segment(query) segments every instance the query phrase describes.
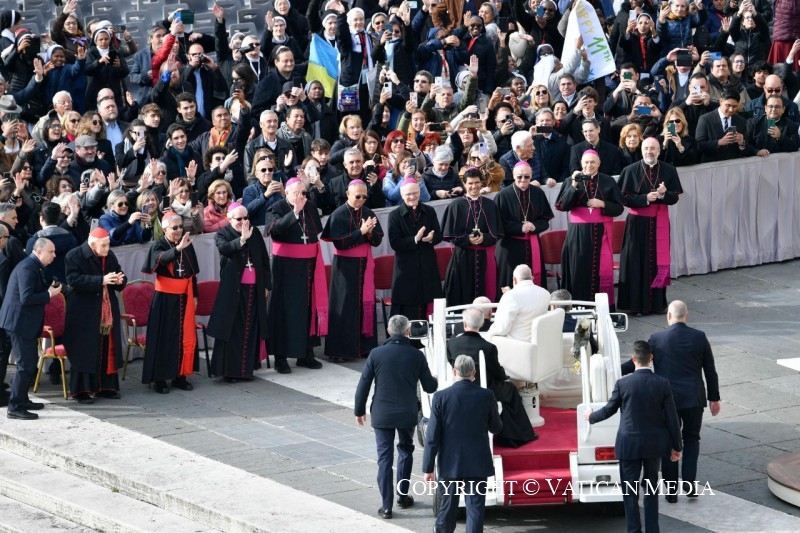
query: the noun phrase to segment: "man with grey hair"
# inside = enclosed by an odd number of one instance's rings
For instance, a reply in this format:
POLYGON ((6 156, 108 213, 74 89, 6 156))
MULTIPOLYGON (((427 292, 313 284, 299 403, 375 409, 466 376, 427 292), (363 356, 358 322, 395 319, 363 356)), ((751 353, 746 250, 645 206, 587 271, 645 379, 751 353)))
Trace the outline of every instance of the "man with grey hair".
POLYGON ((356 390, 354 414, 358 425, 364 425, 366 418, 366 405, 371 385, 375 381, 375 390, 371 406, 372 424, 375 435, 378 459, 377 482, 382 500, 378 515, 385 519, 392 518, 393 497, 396 489, 398 495, 397 504, 404 509, 413 505, 414 501, 409 492, 409 480, 413 465, 413 431, 418 419, 417 392, 417 381, 425 392, 434 393, 439 383, 431 374, 425 357, 422 352, 412 346, 409 339, 410 327, 408 319, 403 314, 390 317, 387 327, 390 337, 380 346, 371 351, 364 367, 356 390), (398 439, 397 483, 393 483, 392 466, 395 457, 392 449, 396 432, 398 439))
POLYGON ((55 93, 52 98, 53 107, 58 115, 58 119, 62 120, 66 112, 71 111, 73 107, 73 102, 71 94, 67 91, 63 90, 55 93))
POLYGON ((531 342, 531 328, 533 319, 547 313, 550 302, 550 293, 545 289, 533 283, 531 270, 528 265, 520 264, 513 270, 513 288, 502 287, 503 293, 495 313, 495 319, 488 333, 490 338, 495 335, 504 336, 527 342, 531 342))
POLYGON ((30 401, 28 390, 36 374, 38 357, 37 350, 37 343, 44 319, 45 306, 55 296, 61 293, 61 284, 47 286, 43 269, 55 259, 55 247, 51 241, 45 238, 39 238, 34 245, 32 254, 19 263, 11 274, 0 312, 0 327, 7 332, 17 356, 17 370, 12 384, 7 415, 8 419, 33 420, 38 418, 37 414, 29 411, 44 409, 44 404, 30 401))
MULTIPOLYGON (((476 367, 479 367, 479 354, 483 351, 486 368, 486 385, 503 405, 502 413, 503 429, 497 438, 497 442, 505 446, 518 447, 527 442, 535 440, 538 436, 533 429, 516 388, 508 379, 503 368, 499 363, 497 347, 482 337, 479 333, 484 322, 483 311, 477 307, 472 307, 465 310, 462 314, 464 333, 447 341, 446 345, 448 361, 454 365, 460 353, 472 357, 476 367)), ((480 375, 476 372, 476 382, 480 383, 480 375)))
POLYGON ((474 360, 469 356, 461 354, 456 358, 453 370, 455 384, 433 395, 430 418, 428 423, 423 461, 424 480, 428 483, 436 482, 435 469, 438 462, 439 479, 446 482, 436 485, 441 504, 436 518, 435 531, 454 532, 460 493, 455 482, 460 482, 465 499, 467 513, 466 528, 468 532, 482 531, 484 519, 486 478, 495 475, 488 433, 498 434, 503 428, 494 394, 489 390, 483 389, 474 382, 475 372, 474 360))
MULTIPOLYGON (((708 403, 712 416, 716 416, 720 411, 719 381, 710 344, 704 332, 690 327, 686 323, 688 319, 688 309, 684 302, 677 300, 670 303, 667 313, 668 329, 651 335, 648 341, 652 349, 654 374, 669 379, 681 425, 683 452, 681 467, 681 479, 693 486, 686 496, 697 496, 695 485, 699 452, 699 437, 704 409, 708 403)), ((667 455, 662 458, 661 469, 664 481, 678 482, 678 464, 667 455)), ((668 503, 677 503, 677 493, 666 496, 668 503)))
MULTIPOLYGON (((5 382, 11 347, 11 343, 9 337, 4 329, 0 329, 0 407, 4 407, 8 405, 9 396, 5 382)), ((9 259, 2 253, 0 253, 0 305, 2 305, 2 300, 7 290, 8 283, 11 273, 11 268, 9 259)), ((7 246, 9 238, 8 230, 5 226, 0 224, 0 252, 7 246)))
POLYGON ((343 160, 344 172, 330 181, 330 189, 338 208, 347 202, 347 192, 352 182, 358 179, 367 186, 367 200, 364 205, 368 208, 373 209, 385 207, 386 200, 382 188, 382 184, 374 167, 365 168, 363 155, 357 147, 345 149, 343 160))
POLYGON ((277 136, 280 122, 276 112, 269 110, 265 110, 260 114, 259 123, 261 130, 261 135, 257 136, 247 143, 245 147, 244 166, 245 170, 249 173, 253 163, 253 158, 258 150, 262 148, 267 148, 272 151, 275 165, 279 170, 283 170, 286 157, 292 152, 292 147, 290 142, 277 136))
POLYGON ((503 182, 503 188, 512 185, 514 181, 513 170, 518 162, 526 162, 530 167, 532 176, 532 180, 541 184, 543 180, 539 158, 535 156, 535 148, 532 136, 529 131, 517 131, 511 137, 511 144, 512 150, 503 155, 498 161, 505 172, 505 178, 503 182))

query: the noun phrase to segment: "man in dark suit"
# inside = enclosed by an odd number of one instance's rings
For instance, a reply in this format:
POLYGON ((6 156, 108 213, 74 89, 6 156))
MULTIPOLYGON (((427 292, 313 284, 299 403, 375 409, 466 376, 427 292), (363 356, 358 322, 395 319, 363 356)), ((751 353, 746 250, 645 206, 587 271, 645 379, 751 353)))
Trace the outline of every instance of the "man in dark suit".
MULTIPOLYGON (((483 350, 487 373, 486 380, 488 389, 492 390, 496 398, 503 406, 501 417, 503 424, 503 429, 497 437, 497 442, 503 446, 518 447, 539 437, 533 429, 516 386, 510 382, 499 362, 497 347, 482 337, 480 332, 484 322, 484 312, 476 306, 463 311, 462 316, 464 333, 447 341, 446 347, 448 360, 453 366, 458 356, 463 354, 471 357, 477 369, 479 369, 479 352, 483 350)), ((476 382, 480 383, 479 370, 476 371, 476 382)))
POLYGON ((553 187, 558 183, 562 183, 569 173, 569 161, 570 147, 564 137, 554 131, 555 119, 553 112, 548 107, 540 110, 536 113, 536 128, 532 130, 535 150, 533 152, 539 156, 542 167, 542 182, 531 185, 553 187), (550 132, 541 131, 546 129, 550 127, 550 132))
POLYGON ((620 152, 618 147, 606 141, 601 140, 600 136, 601 128, 600 123, 595 119, 586 119, 582 124, 582 132, 586 141, 573 145, 570 154, 569 172, 571 173, 582 168, 581 163, 581 159, 585 151, 591 149, 596 151, 600 160, 599 172, 608 175, 618 175, 622 169, 620 152))
POLYGON ((366 418, 366 403, 373 380, 375 381, 375 391, 371 406, 372 424, 377 445, 378 465, 377 481, 382 500, 378 515, 385 519, 392 518, 392 501, 396 487, 398 495, 397 504, 404 509, 413 505, 414 501, 409 494, 409 480, 413 464, 413 432, 418 420, 417 381, 421 383, 423 390, 428 393, 436 392, 438 382, 431 374, 423 353, 412 346, 408 338, 410 327, 408 319, 402 315, 395 315, 389 319, 387 330, 390 336, 383 345, 373 349, 369 355, 356 390, 354 414, 358 425, 364 425, 366 418), (397 484, 393 483, 392 467, 394 456, 392 448, 396 431, 398 438, 397 484))
POLYGON ((745 135, 747 128, 746 119, 736 114, 740 100, 739 92, 732 90, 725 90, 719 102, 719 108, 701 116, 698 122, 695 136, 701 153, 701 163, 720 161, 755 155, 754 148, 746 143, 745 135))
POLYGON ((466 531, 470 533, 482 531, 485 506, 485 479, 495 474, 488 433, 498 433, 503 427, 493 393, 475 384, 475 363, 471 357, 463 354, 456 358, 453 371, 455 384, 434 394, 426 435, 426 443, 423 458, 424 479, 428 483, 436 481, 435 466, 438 461, 438 479, 444 482, 437 485, 441 502, 435 525, 435 531, 451 533, 455 530, 460 491, 456 489, 456 482, 462 482, 467 512, 466 531))
POLYGON ((61 293, 61 286, 46 286, 44 269, 55 259, 55 247, 51 241, 45 238, 39 238, 34 245, 32 254, 18 264, 11 275, 0 312, 0 327, 6 331, 18 356, 17 369, 11 388, 7 416, 11 419, 33 420, 38 418, 37 414, 29 411, 42 409, 45 404, 31 402, 28 395, 28 390, 35 376, 38 358, 37 349, 37 341, 43 327, 45 306, 53 296, 61 293))
MULTIPOLYGON (((685 302, 675 300, 668 307, 667 319, 669 326, 666 330, 652 335, 649 340, 653 350, 655 373, 668 379, 671 385, 681 424, 684 453, 681 470, 683 486, 688 486, 686 482, 693 485, 687 496, 697 496, 695 485, 702 418, 707 399, 712 416, 716 416, 720 410, 720 395, 718 378, 709 341, 703 332, 687 326, 688 312, 685 302), (707 394, 704 385, 703 374, 707 385, 707 394)), ((664 481, 678 482, 678 464, 667 460, 665 455, 661 468, 664 481)), ((677 502, 677 495, 669 495, 666 500, 671 503, 677 502)))
POLYGON ((796 152, 800 146, 800 138, 798 134, 798 124, 786 116, 784 99, 779 94, 767 97, 765 107, 767 113, 747 120, 747 130, 746 141, 756 150, 757 155, 764 157, 773 153, 789 153, 796 152))
POLYGON ((621 409, 620 422, 615 444, 615 454, 619 462, 627 527, 628 532, 642 531, 639 510, 639 492, 644 492, 645 526, 646 532, 658 531, 658 472, 660 459, 666 452, 672 462, 680 459, 682 446, 677 412, 668 380, 656 375, 648 368, 652 355, 649 343, 640 340, 634 343, 634 362, 636 369, 634 373, 618 380, 608 403, 594 414, 590 408, 584 412, 584 418, 593 424, 609 418, 621 409))
MULTIPOLYGON (((8 386, 5 381, 11 348, 11 344, 7 334, 4 329, 0 329, 0 407, 4 407, 8 405, 9 393, 7 392, 8 386)), ((6 293, 11 271, 10 260, 1 252, 6 246, 9 240, 9 236, 8 229, 2 224, 0 224, 0 306, 6 293)))

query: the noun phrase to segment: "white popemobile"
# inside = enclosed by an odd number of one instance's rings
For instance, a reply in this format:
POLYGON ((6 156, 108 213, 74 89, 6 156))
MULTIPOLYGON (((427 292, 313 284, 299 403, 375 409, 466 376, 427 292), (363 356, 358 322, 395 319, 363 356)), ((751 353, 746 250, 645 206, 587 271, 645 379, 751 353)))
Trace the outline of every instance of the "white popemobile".
MULTIPOLYGON (((498 348, 499 362, 520 391, 526 410, 540 438, 517 448, 492 445, 496 476, 487 480, 486 505, 539 505, 576 502, 596 502, 608 504, 608 511, 621 512, 620 477, 614 447, 620 414, 590 426, 581 415, 587 407, 598 409, 607 402, 621 373, 619 344, 606 293, 599 293, 594 301, 566 301, 559 304, 573 307, 570 314, 579 318, 578 323, 596 334, 598 353, 592 354, 587 335, 562 333, 565 314, 562 308, 533 319, 531 343, 497 336, 490 339, 498 348), (572 350, 580 354, 578 364, 572 350)), ((461 321, 460 312, 469 307, 495 308, 496 304, 458 306, 447 308, 444 299, 435 300, 430 322, 414 321, 412 331, 422 329, 424 336, 411 336, 422 341, 431 372, 439 377, 439 390, 452 385, 452 372, 446 357, 446 340, 453 335, 454 326, 461 321)), ((433 396, 421 391, 422 416, 418 428, 418 439, 422 446, 433 396)), ((627 316, 617 312, 613 316, 619 331, 627 330, 627 316)), ((481 352, 480 364, 481 386, 486 387, 485 363, 481 352)), ((434 497, 434 512, 438 511, 438 498, 434 497)))

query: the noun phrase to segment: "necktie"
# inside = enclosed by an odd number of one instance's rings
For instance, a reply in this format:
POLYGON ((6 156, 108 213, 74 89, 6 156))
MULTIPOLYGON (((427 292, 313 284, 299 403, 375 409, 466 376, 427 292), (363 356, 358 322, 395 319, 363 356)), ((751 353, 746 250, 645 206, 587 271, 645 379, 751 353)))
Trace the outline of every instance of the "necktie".
POLYGON ((729 118, 727 117, 725 117, 723 121, 724 125, 723 126, 723 133, 727 131, 729 128, 729 118))

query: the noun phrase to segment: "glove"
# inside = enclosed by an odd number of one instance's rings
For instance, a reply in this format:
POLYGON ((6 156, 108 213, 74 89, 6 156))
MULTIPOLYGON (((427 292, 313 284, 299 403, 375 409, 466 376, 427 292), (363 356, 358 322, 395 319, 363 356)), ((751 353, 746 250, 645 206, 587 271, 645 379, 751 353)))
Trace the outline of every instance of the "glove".
POLYGON ((169 82, 171 78, 171 73, 168 71, 166 71, 161 74, 160 78, 163 83, 169 83, 169 82))

